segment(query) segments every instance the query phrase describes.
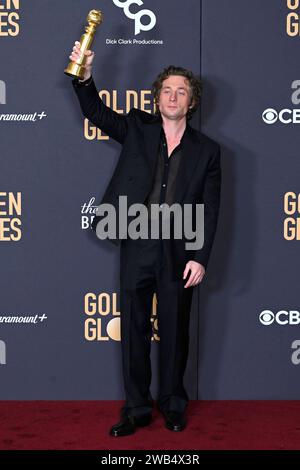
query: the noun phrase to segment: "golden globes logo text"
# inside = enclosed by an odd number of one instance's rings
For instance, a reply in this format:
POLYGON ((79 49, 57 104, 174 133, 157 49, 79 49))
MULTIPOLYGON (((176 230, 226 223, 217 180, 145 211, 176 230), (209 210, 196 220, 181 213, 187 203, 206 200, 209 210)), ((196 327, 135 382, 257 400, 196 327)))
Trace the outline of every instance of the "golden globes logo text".
POLYGON ((7 36, 12 36, 14 37, 19 35, 20 29, 19 23, 20 19, 19 13, 20 5, 20 0, 0 0, 0 37, 7 36))
POLYGON ((21 200, 21 192, 14 193, 12 192, 0 192, 0 241, 11 241, 15 242, 20 240, 22 235, 21 226, 22 205, 21 200))
POLYGON ((107 341, 111 339, 116 341, 120 341, 120 313, 117 306, 117 293, 110 294, 105 292, 103 292, 98 295, 94 293, 87 293, 84 298, 84 313, 89 317, 85 319, 84 331, 85 339, 89 341, 107 341))
POLYGON ((287 0, 287 7, 289 10, 286 20, 286 31, 288 35, 292 37, 299 36, 300 34, 300 0, 287 0))
POLYGON ((284 238, 289 241, 294 240, 300 240, 300 194, 296 194, 295 192, 286 192, 284 196, 284 211, 287 217, 284 220, 284 238))
MULTIPOLYGON (((112 340, 117 341, 121 341, 121 313, 118 309, 118 298, 116 292, 111 293, 103 292, 99 294, 91 293, 85 293, 84 302, 84 314, 87 316, 84 325, 84 336, 87 341, 107 341, 112 340)), ((152 334, 151 341, 158 342, 160 338, 159 337, 157 311, 157 298, 155 293, 153 297, 150 322, 152 327, 152 334)))

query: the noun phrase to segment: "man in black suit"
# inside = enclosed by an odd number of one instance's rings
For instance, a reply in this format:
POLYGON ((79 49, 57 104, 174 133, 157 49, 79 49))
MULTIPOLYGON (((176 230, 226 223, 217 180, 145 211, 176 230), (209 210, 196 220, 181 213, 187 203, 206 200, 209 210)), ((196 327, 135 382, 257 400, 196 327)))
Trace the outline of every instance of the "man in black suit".
MULTIPOLYGON (((117 166, 100 204, 109 203, 115 208, 118 221, 119 213, 119 196, 127 196, 128 205, 143 204, 149 209, 154 205, 190 204, 194 212, 196 204, 204 204, 204 243, 201 249, 186 249, 187 236, 163 238, 160 230, 158 238, 136 239, 117 236, 110 238, 112 242, 120 245, 120 286, 121 332, 123 374, 126 402, 121 411, 121 420, 109 430, 112 436, 121 436, 131 434, 138 428, 150 424, 152 417, 153 400, 150 392, 151 376, 150 352, 152 331, 150 319, 153 294, 157 293, 159 334, 159 390, 157 404, 164 417, 166 427, 173 431, 182 431, 186 426, 186 410, 188 399, 183 380, 188 354, 189 322, 193 288, 201 282, 205 273, 215 234, 219 210, 221 177, 220 158, 220 146, 210 138, 192 128, 187 122, 199 105, 201 90, 201 82, 193 73, 180 67, 170 66, 159 75, 152 86, 157 107, 157 114, 153 115, 134 108, 126 115, 118 114, 106 106, 99 97, 92 75, 94 52, 86 51, 85 77, 81 81, 76 79, 72 82, 84 116, 123 146, 117 166)), ((91 224, 100 239, 103 217, 97 215, 91 224)), ((79 42, 75 42, 70 58, 76 62, 81 53, 79 42)))

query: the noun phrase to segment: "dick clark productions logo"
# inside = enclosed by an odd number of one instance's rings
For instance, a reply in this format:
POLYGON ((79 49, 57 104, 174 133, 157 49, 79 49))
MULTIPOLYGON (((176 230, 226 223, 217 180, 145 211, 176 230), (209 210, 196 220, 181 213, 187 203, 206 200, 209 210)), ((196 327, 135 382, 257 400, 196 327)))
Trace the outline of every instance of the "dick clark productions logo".
POLYGON ((138 35, 142 31, 149 31, 153 29, 156 23, 156 17, 152 10, 147 9, 143 9, 133 13, 130 10, 130 6, 135 5, 141 6, 144 4, 142 0, 127 0, 123 1, 119 0, 113 0, 113 3, 118 7, 123 9, 125 14, 127 18, 135 20, 135 35, 138 35), (148 23, 146 24, 142 23, 142 18, 148 18, 148 23))

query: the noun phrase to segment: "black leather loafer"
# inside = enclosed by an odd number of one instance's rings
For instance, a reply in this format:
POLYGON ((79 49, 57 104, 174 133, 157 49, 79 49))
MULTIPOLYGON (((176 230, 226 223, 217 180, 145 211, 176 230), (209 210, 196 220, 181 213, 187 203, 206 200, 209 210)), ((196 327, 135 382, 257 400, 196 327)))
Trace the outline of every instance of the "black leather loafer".
POLYGON ((186 419, 184 413, 179 412, 175 411, 169 411, 165 413, 164 412, 165 424, 166 428, 173 431, 183 431, 186 426, 186 419))
POLYGON ((144 427, 150 424, 152 420, 152 414, 141 416, 142 417, 127 416, 123 417, 117 424, 112 426, 109 433, 110 435, 116 437, 129 435, 134 433, 137 427, 144 427))

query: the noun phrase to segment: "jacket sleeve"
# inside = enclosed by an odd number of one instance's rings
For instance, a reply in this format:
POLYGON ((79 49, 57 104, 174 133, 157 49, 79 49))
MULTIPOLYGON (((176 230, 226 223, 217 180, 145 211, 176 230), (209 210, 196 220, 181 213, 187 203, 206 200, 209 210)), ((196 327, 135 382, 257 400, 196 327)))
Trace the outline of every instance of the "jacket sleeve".
POLYGON ((204 216, 204 244, 202 248, 195 253, 194 260, 200 263, 206 268, 208 263, 214 239, 217 226, 220 202, 221 182, 220 146, 218 145, 215 153, 211 159, 208 168, 205 180, 203 192, 204 216))
POLYGON ((83 115, 93 124, 102 130, 108 135, 121 144, 123 144, 127 134, 128 124, 128 115, 122 115, 116 112, 104 104, 99 95, 94 82, 93 77, 89 78, 91 79, 79 83, 78 79, 73 79, 72 84, 79 101, 83 115))

